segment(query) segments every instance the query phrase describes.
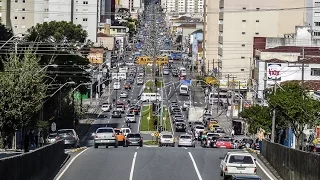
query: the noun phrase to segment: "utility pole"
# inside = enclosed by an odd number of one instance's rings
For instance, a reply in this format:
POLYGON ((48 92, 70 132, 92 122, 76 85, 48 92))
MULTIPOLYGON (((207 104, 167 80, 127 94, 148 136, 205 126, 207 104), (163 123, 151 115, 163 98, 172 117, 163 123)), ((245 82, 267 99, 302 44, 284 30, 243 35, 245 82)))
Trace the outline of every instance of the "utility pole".
POLYGON ((305 59, 305 50, 303 46, 302 51, 303 56, 302 63, 302 69, 301 84, 303 90, 304 88, 304 79, 305 65, 304 61, 305 59))
MULTIPOLYGON (((271 142, 273 142, 274 144, 275 138, 275 130, 276 116, 276 110, 274 107, 273 111, 272 122, 272 129, 271 138, 271 142)), ((274 82, 274 93, 276 93, 277 88, 277 84, 275 80, 274 82)))
MULTIPOLYGON (((232 76, 229 74, 225 77, 228 78, 228 92, 230 91, 230 87, 229 83, 230 85, 229 81, 231 77, 232 79, 232 83, 231 98, 231 103, 230 118, 232 121, 233 117, 234 105, 235 91, 235 85, 234 87, 235 78, 237 78, 236 76, 232 76)), ((229 99, 228 102, 229 104, 229 99)))

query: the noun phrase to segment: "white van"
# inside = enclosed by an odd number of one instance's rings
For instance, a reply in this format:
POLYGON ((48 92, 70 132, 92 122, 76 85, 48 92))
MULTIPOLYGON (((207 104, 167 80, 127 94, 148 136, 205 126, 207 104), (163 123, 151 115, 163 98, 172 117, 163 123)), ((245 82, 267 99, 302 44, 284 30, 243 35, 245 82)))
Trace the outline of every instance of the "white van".
POLYGON ((114 90, 120 90, 121 88, 120 82, 114 82, 113 86, 114 88, 114 90))
POLYGON ((141 101, 146 102, 153 101, 157 101, 155 100, 161 101, 162 99, 159 93, 142 93, 140 99, 141 101))
POLYGON ((186 76, 187 74, 186 69, 182 67, 181 69, 180 67, 180 76, 186 76))
POLYGON ((188 96, 189 94, 189 92, 190 90, 188 85, 181 85, 179 89, 179 94, 182 95, 188 96))

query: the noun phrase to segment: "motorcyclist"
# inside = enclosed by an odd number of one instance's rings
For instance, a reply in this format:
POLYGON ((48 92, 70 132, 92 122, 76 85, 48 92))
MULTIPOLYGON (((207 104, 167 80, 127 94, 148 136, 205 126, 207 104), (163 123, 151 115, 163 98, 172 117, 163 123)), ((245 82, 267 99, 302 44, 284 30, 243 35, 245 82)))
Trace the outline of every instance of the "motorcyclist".
POLYGON ((207 144, 207 132, 205 131, 203 131, 201 138, 201 145, 205 147, 207 144))

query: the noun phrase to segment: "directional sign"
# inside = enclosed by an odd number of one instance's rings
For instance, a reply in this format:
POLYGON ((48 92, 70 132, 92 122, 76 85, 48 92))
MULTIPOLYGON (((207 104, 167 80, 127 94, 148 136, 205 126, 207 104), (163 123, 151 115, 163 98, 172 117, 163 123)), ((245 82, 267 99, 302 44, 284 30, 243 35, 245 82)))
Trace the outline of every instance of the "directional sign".
POLYGON ((153 138, 155 134, 153 133, 151 133, 151 135, 153 138))
POLYGON ((185 85, 191 85, 191 80, 180 80, 181 83, 185 85))

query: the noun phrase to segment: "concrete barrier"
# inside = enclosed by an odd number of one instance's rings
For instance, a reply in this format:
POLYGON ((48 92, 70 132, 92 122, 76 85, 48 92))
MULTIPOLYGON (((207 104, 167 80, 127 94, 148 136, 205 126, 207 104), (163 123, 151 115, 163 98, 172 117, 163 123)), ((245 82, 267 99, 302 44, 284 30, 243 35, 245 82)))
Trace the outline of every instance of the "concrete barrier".
POLYGON ((33 151, 19 155, 13 156, 6 158, 0 159, 0 179, 5 180, 42 180, 51 179, 60 168, 60 167, 69 155, 65 154, 64 149, 64 141, 59 141, 55 143, 45 146, 33 151))
POLYGON ((320 179, 320 155, 314 153, 306 152, 294 149, 289 148, 279 144, 268 142, 270 141, 263 140, 262 145, 262 155, 278 173, 283 179, 288 180, 316 180, 320 179))

